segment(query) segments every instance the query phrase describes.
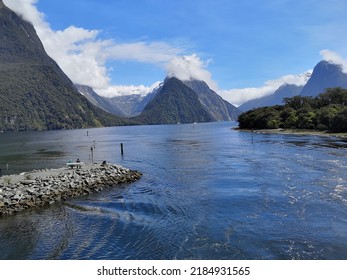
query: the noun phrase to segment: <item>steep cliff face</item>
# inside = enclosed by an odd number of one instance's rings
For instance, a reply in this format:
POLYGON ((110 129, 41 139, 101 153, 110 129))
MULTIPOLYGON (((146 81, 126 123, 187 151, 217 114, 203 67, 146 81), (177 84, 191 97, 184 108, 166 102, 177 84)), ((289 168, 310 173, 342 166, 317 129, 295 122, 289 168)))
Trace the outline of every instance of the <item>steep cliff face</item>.
POLYGON ((74 85, 59 67, 54 60, 47 55, 34 27, 5 6, 0 0, 0 99, 0 130, 37 130, 77 128, 110 125, 122 123, 111 115, 95 107, 77 91, 74 85))
POLYGON ((204 81, 196 80, 192 80, 188 81, 184 81, 183 83, 192 89, 197 93, 199 100, 207 112, 212 116, 215 121, 225 121, 236 120, 241 111, 221 97, 207 85, 204 81))

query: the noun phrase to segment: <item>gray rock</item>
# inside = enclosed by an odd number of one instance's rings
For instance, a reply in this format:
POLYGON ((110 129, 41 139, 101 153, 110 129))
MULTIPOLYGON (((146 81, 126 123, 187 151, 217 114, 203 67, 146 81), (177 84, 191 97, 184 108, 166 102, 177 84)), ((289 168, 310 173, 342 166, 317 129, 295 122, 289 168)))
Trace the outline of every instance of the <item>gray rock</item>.
POLYGON ((24 185, 28 185, 37 183, 36 182, 36 180, 23 180, 20 182, 24 185))
POLYGON ((0 215, 8 215, 32 207, 39 207, 72 197, 76 196, 87 195, 101 191, 105 188, 114 185, 139 180, 142 174, 119 166, 108 165, 100 168, 96 166, 91 167, 87 170, 80 169, 67 174, 59 174, 55 176, 50 176, 42 178, 38 177, 34 180, 24 180, 15 184, 0 188, 0 215))

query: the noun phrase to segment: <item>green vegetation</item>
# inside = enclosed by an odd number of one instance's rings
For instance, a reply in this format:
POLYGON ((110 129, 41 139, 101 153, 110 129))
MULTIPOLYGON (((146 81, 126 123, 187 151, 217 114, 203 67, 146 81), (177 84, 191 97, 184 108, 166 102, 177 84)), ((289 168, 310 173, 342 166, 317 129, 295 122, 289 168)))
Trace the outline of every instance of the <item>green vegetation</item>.
POLYGON ((316 97, 309 97, 295 96, 291 98, 284 98, 283 103, 285 105, 280 105, 268 107, 263 107, 254 109, 241 114, 238 119, 240 129, 275 129, 279 128, 294 129, 308 129, 335 132, 347 132, 347 89, 337 88, 330 88, 325 91, 327 92, 321 94, 316 97))
POLYGON ((116 125, 123 124, 121 120, 91 105, 86 98, 79 94, 69 82, 57 76, 57 71, 54 66, 38 64, 30 64, 26 63, 21 65, 15 64, 1 64, 0 77, 1 82, 0 89, 0 129, 5 131, 10 130, 14 131, 64 129, 116 125))

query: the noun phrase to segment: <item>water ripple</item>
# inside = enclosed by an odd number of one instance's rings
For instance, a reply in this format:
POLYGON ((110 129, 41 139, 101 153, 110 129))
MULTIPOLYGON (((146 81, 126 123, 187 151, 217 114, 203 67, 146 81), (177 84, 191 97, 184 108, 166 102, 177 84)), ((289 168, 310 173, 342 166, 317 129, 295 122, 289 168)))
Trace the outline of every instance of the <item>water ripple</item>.
MULTIPOLYGON (((347 164, 344 141, 312 136, 271 135, 244 133, 230 129, 230 123, 207 124, 170 126, 119 127, 89 130, 89 134, 97 137, 96 157, 140 170, 144 175, 140 181, 127 186, 111 188, 104 192, 85 197, 73 199, 41 209, 33 209, 14 216, 0 219, 0 259, 7 259, 336 259, 347 259, 347 164), (125 155, 120 158, 114 147, 119 147, 119 142, 125 143, 125 155)), ((25 153, 20 149, 23 139, 14 139, 17 135, 4 139, 3 154, 10 165, 18 164, 17 169, 39 168, 39 164, 51 165, 64 164, 71 156, 88 157, 89 138, 85 138, 85 130, 28 134, 25 143, 27 156, 19 156, 25 153), (41 160, 30 160, 31 155, 41 160)))

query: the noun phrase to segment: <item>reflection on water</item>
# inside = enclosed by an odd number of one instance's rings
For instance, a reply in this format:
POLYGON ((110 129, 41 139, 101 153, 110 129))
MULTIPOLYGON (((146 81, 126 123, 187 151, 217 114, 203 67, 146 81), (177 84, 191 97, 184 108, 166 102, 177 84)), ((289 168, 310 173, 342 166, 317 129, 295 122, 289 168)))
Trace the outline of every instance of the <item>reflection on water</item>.
POLYGON ((141 180, 131 185, 111 188, 102 193, 70 200, 41 209, 29 210, 14 216, 0 218, 0 259, 347 259, 347 177, 346 142, 340 139, 313 136, 273 135, 246 133, 232 130, 233 123, 211 123, 209 124, 104 128, 84 130, 31 133, 25 134, 0 134, 0 165, 4 172, 14 172, 45 168, 59 167, 69 160, 79 158, 83 161, 89 161, 91 144, 96 140, 95 161, 100 162, 104 160, 116 162, 145 173, 141 180), (124 143, 124 156, 120 156, 120 143, 124 143))
POLYGON ((36 153, 42 157, 50 158, 53 157, 61 157, 65 155, 65 153, 61 151, 55 151, 44 149, 38 149, 36 153))

